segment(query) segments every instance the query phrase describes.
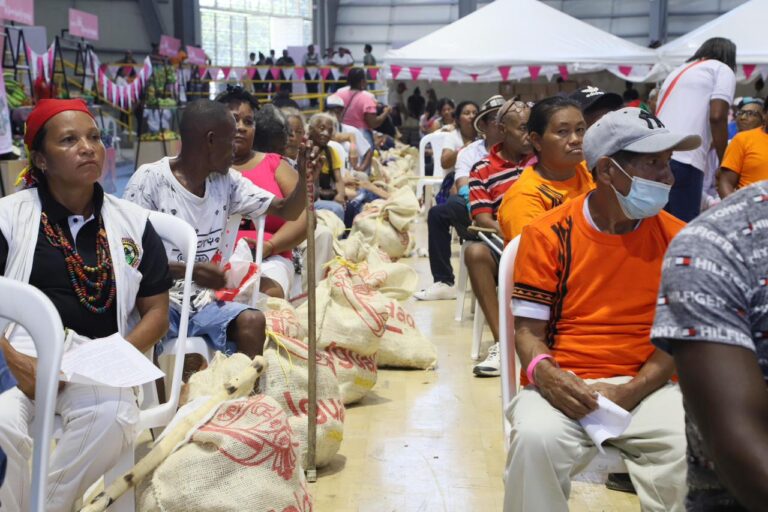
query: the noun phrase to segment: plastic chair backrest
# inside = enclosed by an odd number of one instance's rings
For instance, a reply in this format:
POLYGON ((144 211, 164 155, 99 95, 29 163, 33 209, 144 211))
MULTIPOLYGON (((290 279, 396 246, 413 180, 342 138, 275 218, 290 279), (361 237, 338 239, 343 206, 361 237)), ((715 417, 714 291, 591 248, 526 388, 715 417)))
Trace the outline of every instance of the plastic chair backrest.
MULTIPOLYGON (((498 287, 499 321, 499 331, 501 366, 502 404, 503 411, 516 393, 517 387, 516 383, 514 321, 511 309, 511 301, 514 282, 514 265, 520 241, 519 235, 507 244, 502 253, 499 265, 498 287)), ((505 439, 508 438, 510 425, 502 413, 504 427, 505 439)))
POLYGON ((37 353, 37 363, 35 401, 35 417, 32 428, 34 442, 31 498, 30 503, 32 512, 44 511, 48 471, 48 464, 58 388, 58 378, 64 346, 64 327, 57 311, 46 295, 36 288, 22 282, 0 277, 0 296, 6 298, 0 302, 0 317, 18 323, 27 331, 34 342, 37 353))
MULTIPOLYGON (((236 245, 237 236, 239 229, 242 217, 241 215, 232 215, 229 218, 225 228, 225 232, 223 242, 220 251, 224 262, 228 261, 234 252, 236 245)), ((256 280, 255 289, 259 289, 261 273, 261 265, 263 257, 263 251, 266 215, 261 215, 255 222, 257 234, 254 261, 259 268, 256 280)), ((252 298, 256 300, 257 296, 255 293, 252 298)))
POLYGON ((439 178, 443 176, 444 172, 441 163, 441 155, 448 133, 441 131, 437 131, 422 137, 419 146, 419 168, 420 176, 426 176, 426 171, 425 154, 427 145, 431 145, 433 153, 433 177, 439 178))
MULTIPOLYGON (((181 387, 181 382, 189 321, 191 288, 193 269, 196 259, 197 235, 191 225, 180 219, 169 214, 158 212, 150 212, 149 219, 157 233, 163 241, 176 247, 181 253, 186 265, 185 271, 177 350, 178 355, 174 362, 170 393, 165 403, 152 408, 141 411, 139 423, 141 429, 160 427, 168 424, 177 410, 181 387)), ((153 391, 155 382, 145 385, 144 389, 145 393, 153 391)))

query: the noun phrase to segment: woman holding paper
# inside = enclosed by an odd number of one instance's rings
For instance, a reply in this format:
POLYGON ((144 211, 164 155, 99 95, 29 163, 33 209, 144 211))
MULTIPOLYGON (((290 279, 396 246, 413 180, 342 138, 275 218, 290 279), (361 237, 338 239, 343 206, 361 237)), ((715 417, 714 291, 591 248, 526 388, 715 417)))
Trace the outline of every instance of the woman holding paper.
MULTIPOLYGON (((171 284, 163 243, 148 221, 148 211, 104 193, 99 184, 105 153, 99 129, 84 102, 77 100, 42 100, 28 118, 25 136, 30 165, 21 176, 25 189, 0 200, 0 274, 38 287, 52 300, 69 332, 66 340, 99 339, 118 333, 142 352, 152 347, 166 332, 168 325, 168 290, 171 284)), ((63 421, 63 434, 51 458, 46 511, 69 511, 89 486, 116 462, 123 448, 131 438, 138 411, 132 390, 69 383, 61 386, 55 409, 63 421)), ((24 347, 25 332, 0 336, 0 346, 19 387, 0 396, 0 446, 8 455, 7 479, 0 491, 0 500, 5 510, 28 510, 29 484, 28 462, 32 452, 32 440, 27 430, 32 420, 36 359, 24 347)))

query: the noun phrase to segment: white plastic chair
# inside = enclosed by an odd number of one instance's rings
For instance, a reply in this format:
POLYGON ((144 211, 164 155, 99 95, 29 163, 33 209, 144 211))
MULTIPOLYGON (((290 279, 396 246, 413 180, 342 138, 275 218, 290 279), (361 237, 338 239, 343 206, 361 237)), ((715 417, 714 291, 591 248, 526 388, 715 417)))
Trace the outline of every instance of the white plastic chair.
MULTIPOLYGON (((514 267, 521 236, 517 235, 505 248, 502 254, 499 267, 498 297, 499 307, 499 326, 501 369, 502 403, 502 417, 505 441, 505 446, 509 445, 511 426, 505 415, 506 408, 517 392, 515 339, 513 315, 511 309, 511 302, 514 283, 514 267)), ((606 445, 604 454, 598 453, 581 473, 627 473, 627 469, 618 449, 606 445)))
MULTIPOLYGON (((224 238, 222 242, 221 253, 224 261, 228 261, 234 252, 236 243, 236 239, 242 217, 239 215, 232 215, 229 218, 225 228, 224 238)), ((185 354, 200 354, 209 362, 214 358, 215 350, 201 337, 188 337, 186 340, 186 349, 185 354)), ((254 260, 259 268, 254 287, 255 291, 259 289, 264 240, 264 235, 266 215, 262 215, 256 222, 257 234, 257 242, 254 260)), ((172 356, 176 356, 178 352, 178 339, 170 339, 163 342, 163 352, 159 357, 161 358, 172 356)), ((253 302, 258 297, 255 292, 253 296, 253 302)), ((184 332, 186 335, 186 327, 184 332)))
POLYGON ((64 346, 64 328, 58 313, 51 301, 40 290, 24 283, 6 278, 0 276, 0 296, 6 298, 0 302, 0 317, 17 323, 26 329, 33 341, 37 352, 37 361, 34 420, 32 427, 32 436, 34 440, 30 508, 31 512, 43 512, 45 501, 48 473, 48 466, 58 387, 58 378, 64 346))
MULTIPOLYGON (((166 403, 140 410, 138 423, 135 428, 136 437, 144 430, 167 426, 178 409, 184 358, 186 351, 186 335, 189 317, 192 274, 197 248, 197 236, 193 228, 186 222, 169 214, 151 211, 149 218, 155 230, 163 241, 175 246, 181 253, 186 263, 180 324, 179 337, 175 344, 177 356, 174 362, 170 390, 166 403)), ((135 440, 133 440, 120 456, 118 463, 104 476, 107 485, 132 468, 135 461, 135 440)), ((123 495, 110 506, 110 512, 135 512, 135 497, 133 489, 123 495)), ((156 396, 155 382, 149 382, 142 387, 146 405, 147 398, 156 396)))
MULTIPOLYGON (((444 173, 441 163, 441 157, 443 149, 448 133, 441 131, 436 131, 423 137, 420 141, 419 146, 419 169, 420 177, 417 183, 417 198, 425 194, 425 187, 439 186, 442 182, 444 173), (426 176, 426 152, 427 146, 431 146, 433 154, 433 177, 426 176)), ((428 211, 432 201, 431 194, 424 196, 425 211, 428 211)))

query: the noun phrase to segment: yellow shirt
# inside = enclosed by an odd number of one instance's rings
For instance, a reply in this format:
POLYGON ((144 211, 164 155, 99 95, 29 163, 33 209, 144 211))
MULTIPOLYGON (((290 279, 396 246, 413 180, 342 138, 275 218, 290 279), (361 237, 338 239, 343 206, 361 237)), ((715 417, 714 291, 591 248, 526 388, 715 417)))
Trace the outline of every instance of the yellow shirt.
POLYGON ((593 189, 594 185, 591 174, 586 167, 586 163, 582 162, 577 167, 574 176, 564 181, 555 181, 544 179, 531 167, 525 168, 517 182, 506 191, 498 211, 498 221, 506 243, 522 233, 523 228, 547 211, 559 206, 565 202, 593 189))

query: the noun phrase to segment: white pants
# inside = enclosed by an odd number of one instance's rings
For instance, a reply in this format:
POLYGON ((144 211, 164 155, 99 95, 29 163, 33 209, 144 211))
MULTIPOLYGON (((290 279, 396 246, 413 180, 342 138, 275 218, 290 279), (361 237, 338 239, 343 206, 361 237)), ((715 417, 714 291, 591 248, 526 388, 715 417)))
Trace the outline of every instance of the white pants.
MULTIPOLYGON (((58 395, 55 408, 56 414, 62 418, 63 434, 51 456, 45 507, 46 512, 69 512, 75 503, 93 483, 116 463, 120 454, 134 434, 134 426, 138 419, 138 411, 133 390, 74 384, 67 384, 58 395)), ((8 463, 5 482, 0 490, 0 510, 13 512, 29 510, 29 497, 31 485, 29 464, 32 454, 32 440, 28 429, 34 418, 34 403, 17 388, 0 395, 0 445, 7 455, 8 463)))
POLYGON ((261 268, 263 278, 267 278, 277 283, 282 288, 284 297, 289 298, 295 274, 295 270, 293 261, 281 255, 274 255, 263 260, 261 268))
MULTIPOLYGON (((316 283, 324 278, 325 268, 325 264, 332 260, 335 255, 333 244, 335 238, 331 229, 322 224, 318 223, 315 229, 315 269, 316 283)), ((301 244, 302 256, 302 289, 305 293, 307 289, 307 276, 306 241, 301 244)))
MULTIPOLYGON (((536 388, 529 386, 518 393, 507 409, 506 414, 512 426, 505 478, 504 511, 556 512, 567 511, 572 477, 583 470, 597 453, 597 449, 578 422, 570 419, 544 399, 536 388)), ((620 450, 637 493, 643 511, 673 512, 684 511, 684 500, 687 492, 686 481, 686 447, 682 398, 678 385, 669 383, 645 398, 632 412, 632 421, 622 436, 604 442, 620 450)), ((601 381, 616 384, 627 382, 630 377, 616 377, 611 379, 588 380, 589 383, 601 381)))

